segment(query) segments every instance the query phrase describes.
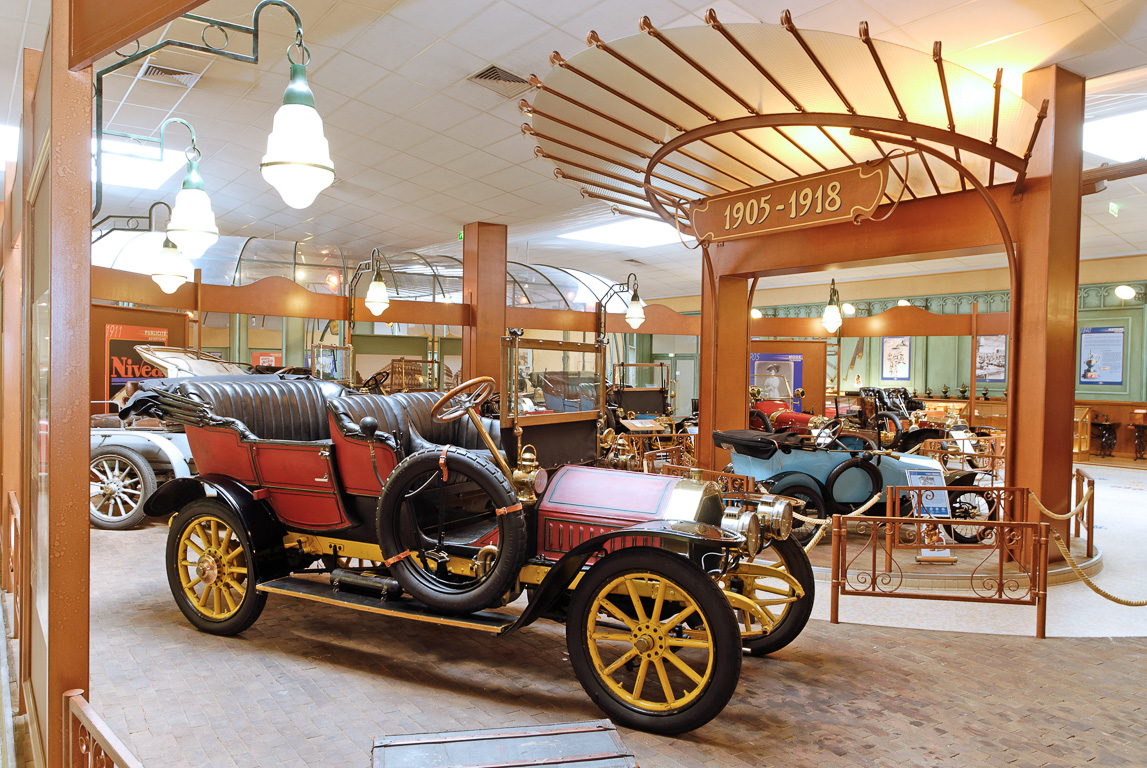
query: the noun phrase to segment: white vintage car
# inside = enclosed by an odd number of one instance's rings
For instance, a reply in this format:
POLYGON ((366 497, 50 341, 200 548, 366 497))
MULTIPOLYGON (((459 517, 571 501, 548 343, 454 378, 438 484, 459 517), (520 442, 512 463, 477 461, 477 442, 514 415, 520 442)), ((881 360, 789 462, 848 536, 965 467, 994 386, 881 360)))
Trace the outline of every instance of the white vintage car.
MULTIPOLYGON (((194 461, 182 426, 165 424, 155 418, 133 419, 123 423, 116 414, 98 414, 92 417, 91 440, 89 519, 92 525, 100 529, 119 530, 133 527, 144 520, 143 502, 156 490, 159 481, 193 476, 195 471, 194 461)), ((224 361, 198 351, 184 348, 141 345, 134 348, 148 362, 164 371, 166 378, 223 375, 242 375, 254 372, 253 366, 224 361)))

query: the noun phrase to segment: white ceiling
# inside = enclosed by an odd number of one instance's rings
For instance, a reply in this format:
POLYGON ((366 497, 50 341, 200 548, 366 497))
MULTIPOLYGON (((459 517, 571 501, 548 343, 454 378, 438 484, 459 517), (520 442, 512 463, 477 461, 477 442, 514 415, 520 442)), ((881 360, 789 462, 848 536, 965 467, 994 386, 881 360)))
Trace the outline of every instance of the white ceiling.
MULTIPOLYGON (((106 127, 151 136, 166 116, 180 116, 195 125, 203 155, 202 168, 220 228, 225 234, 336 243, 363 259, 375 245, 388 252, 413 249, 459 254, 457 234, 465 223, 480 220, 509 225, 511 259, 577 267, 618 279, 636 271, 646 297, 697 294, 701 267, 697 253, 678 245, 626 250, 557 239, 557 234, 610 219, 606 203, 582 199, 576 187, 552 178, 552 165, 532 156, 533 142, 519 134, 518 97, 505 99, 465 79, 492 63, 522 76, 545 75, 551 50, 569 57, 583 48, 585 34, 593 28, 605 41, 637 33, 639 17, 647 14, 658 28, 700 24, 711 6, 723 22, 760 21, 777 24, 782 9, 789 8, 798 27, 856 34, 859 21, 867 20, 873 37, 927 51, 942 39, 945 58, 988 76, 1004 66, 1006 83, 1017 89, 1021 72, 1055 62, 1095 80, 1089 83, 1089 114, 1105 116, 1146 106, 1144 74, 1106 76, 1147 65, 1147 0, 742 0, 402 0, 295 0, 313 58, 309 72, 339 178, 307 211, 290 210, 261 178, 257 167, 287 78, 285 51, 294 36, 289 15, 271 6, 263 14, 260 64, 251 65, 183 52, 162 52, 152 63, 203 74, 193 89, 115 74, 106 78, 106 127)), ((1087 258, 1147 252, 1147 196, 1139 179, 1110 183, 1106 192, 1084 198, 1081 252, 1087 258), (1120 202, 1119 218, 1106 213, 1109 200, 1120 202)), ((6 123, 19 121, 20 48, 41 46, 47 19, 48 0, 0 0, 0 105, 7 105, 6 123)), ((935 262, 844 270, 838 280, 1001 265, 1003 258, 987 255, 935 262)), ((107 186, 103 213, 141 213, 155 199, 173 200, 179 175, 156 193, 107 186)), ((246 24, 255 1, 211 0, 195 13, 246 24)), ((166 29, 170 36, 199 40, 185 21, 166 29)), ((820 276, 791 276, 770 284, 824 281, 820 276)), ((171 126, 168 139, 182 149, 183 129, 171 126)), ((148 36, 144 44, 158 40, 162 30, 148 36)), ((232 49, 244 44, 234 35, 232 49)))

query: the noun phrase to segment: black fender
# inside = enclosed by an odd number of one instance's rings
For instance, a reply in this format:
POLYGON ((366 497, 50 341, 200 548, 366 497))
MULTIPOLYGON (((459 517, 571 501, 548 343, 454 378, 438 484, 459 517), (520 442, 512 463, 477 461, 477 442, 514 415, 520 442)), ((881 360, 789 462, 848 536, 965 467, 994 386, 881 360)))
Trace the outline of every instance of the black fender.
MULTIPOLYGON (((523 613, 507 632, 512 632, 531 624, 547 611, 568 588, 591 557, 600 552, 607 541, 620 537, 639 536, 675 541, 687 544, 703 544, 710 548, 739 548, 744 542, 744 536, 711 525, 691 521, 655 520, 600 534, 585 541, 571 549, 548 571, 523 613)), ((689 559, 682 555, 683 560, 689 559)))
POLYGON ((812 487, 822 498, 827 500, 827 491, 824 483, 815 477, 806 473, 794 470, 788 470, 768 478, 769 492, 784 496, 784 488, 797 484, 802 484, 812 487))
POLYGON ((924 427, 912 430, 902 430, 887 447, 896 452, 906 453, 924 441, 930 439, 942 439, 947 436, 947 431, 931 427, 924 427))
POLYGON ((265 501, 254 498, 253 491, 229 476, 208 474, 194 477, 174 479, 163 484, 145 503, 145 513, 151 516, 163 516, 180 510, 187 504, 198 499, 212 497, 229 507, 240 520, 254 552, 257 572, 262 582, 288 575, 291 569, 283 540, 288 531, 265 501))
POLYGON ((962 469, 945 472, 945 486, 975 486, 978 475, 982 474, 982 470, 971 470, 962 469))

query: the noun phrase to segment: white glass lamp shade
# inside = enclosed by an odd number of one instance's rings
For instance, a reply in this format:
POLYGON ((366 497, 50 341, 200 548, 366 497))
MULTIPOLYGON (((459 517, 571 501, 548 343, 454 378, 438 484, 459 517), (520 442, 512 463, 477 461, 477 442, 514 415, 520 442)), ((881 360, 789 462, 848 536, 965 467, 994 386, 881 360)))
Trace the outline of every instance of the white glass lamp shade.
POLYGON ((856 310, 854 305, 846 302, 842 306, 842 308, 844 315, 851 316, 855 315, 856 310))
POLYGON ((645 321, 645 314, 640 300, 635 290, 633 297, 629 303, 625 317, 625 321, 635 330, 645 321))
POLYGON ((835 304, 828 304, 825 308, 821 320, 822 324, 829 333, 835 333, 841 327, 843 320, 840 307, 835 304))
POLYGON ((760 319, 764 316, 760 309, 754 307, 750 311, 750 317, 753 319, 760 319))
POLYGON ((192 280, 194 269, 189 260, 181 254, 175 243, 168 238, 156 258, 151 276, 165 294, 171 294, 186 282, 192 280))
POLYGON ((386 286, 380 275, 376 273, 375 277, 369 285, 364 302, 367 308, 373 315, 378 316, 388 307, 390 302, 386 286))
POLYGON ((168 238, 175 243, 185 258, 195 259, 199 257, 210 247, 218 241, 219 233, 208 195, 202 188, 186 187, 179 191, 169 220, 167 231, 168 238))
POLYGON ((314 107, 303 104, 284 103, 275 114, 273 130, 268 139, 267 151, 260 166, 263 176, 279 193, 288 206, 298 209, 304 209, 311 205, 319 193, 333 183, 335 175, 327 141, 324 136, 322 119, 314 107))
POLYGON ((1114 294, 1120 299, 1127 300, 1135 298, 1137 292, 1134 287, 1125 284, 1117 286, 1114 290, 1114 294))

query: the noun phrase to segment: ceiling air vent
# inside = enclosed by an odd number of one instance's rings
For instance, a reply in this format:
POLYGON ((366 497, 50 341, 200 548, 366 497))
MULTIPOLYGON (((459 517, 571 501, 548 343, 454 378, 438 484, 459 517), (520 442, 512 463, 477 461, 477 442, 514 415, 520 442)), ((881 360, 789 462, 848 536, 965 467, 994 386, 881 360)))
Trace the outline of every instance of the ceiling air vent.
POLYGON ((189 72, 172 68, 148 64, 141 74, 142 79, 162 83, 176 85, 186 88, 192 88, 200 77, 202 73, 189 72))
POLYGON ((495 92, 506 98, 511 98, 519 95, 530 89, 529 81, 495 65, 491 65, 466 79, 495 92))

